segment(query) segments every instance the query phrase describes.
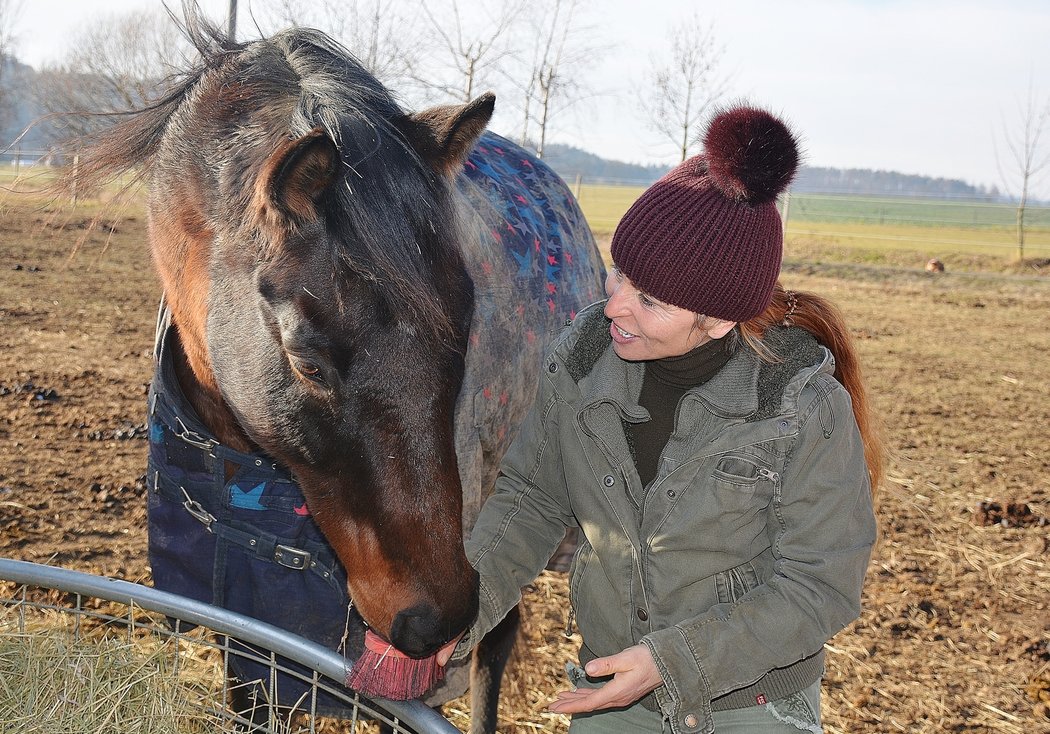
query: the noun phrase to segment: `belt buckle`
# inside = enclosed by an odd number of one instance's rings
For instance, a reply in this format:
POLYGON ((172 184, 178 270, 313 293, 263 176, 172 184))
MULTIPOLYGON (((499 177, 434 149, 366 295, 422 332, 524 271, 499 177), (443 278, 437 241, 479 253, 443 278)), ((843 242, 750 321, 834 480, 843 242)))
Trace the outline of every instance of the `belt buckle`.
POLYGON ((273 555, 273 559, 277 564, 290 569, 297 570, 305 570, 311 566, 311 554, 307 551, 290 546, 278 544, 275 548, 273 555))

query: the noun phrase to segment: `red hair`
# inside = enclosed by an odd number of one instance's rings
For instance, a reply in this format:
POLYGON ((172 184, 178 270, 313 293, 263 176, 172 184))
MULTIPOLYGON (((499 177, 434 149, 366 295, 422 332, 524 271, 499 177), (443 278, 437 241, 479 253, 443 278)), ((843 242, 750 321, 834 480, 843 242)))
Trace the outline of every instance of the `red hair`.
POLYGON ((761 340, 767 328, 777 325, 796 325, 806 330, 831 352, 835 360, 834 377, 844 386, 851 396, 853 412, 862 437, 872 492, 875 492, 883 476, 886 448, 881 425, 874 411, 863 377, 860 363, 853 339, 841 311, 829 301, 813 293, 785 291, 778 281, 774 289, 772 301, 768 308, 757 317, 739 325, 742 338, 762 359, 777 360, 761 340))

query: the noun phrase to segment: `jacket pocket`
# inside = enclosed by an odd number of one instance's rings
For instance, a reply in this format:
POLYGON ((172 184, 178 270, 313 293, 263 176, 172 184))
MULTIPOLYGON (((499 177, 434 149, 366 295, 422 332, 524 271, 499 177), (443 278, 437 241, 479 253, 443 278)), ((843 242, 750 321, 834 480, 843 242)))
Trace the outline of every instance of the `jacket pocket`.
POLYGON ((738 566, 718 573, 715 578, 718 599, 719 603, 735 603, 748 592, 760 584, 759 576, 751 562, 746 562, 738 566))
MULTIPOLYGON (((720 455, 708 478, 709 486, 699 510, 706 520, 705 529, 713 532, 713 538, 728 548, 740 548, 742 543, 750 543, 764 532, 765 516, 773 498, 774 486, 768 479, 771 471, 759 457, 740 451, 720 455)), ((748 547, 745 552, 752 552, 754 548, 748 547)))
POLYGON ((753 488, 757 481, 762 478, 761 470, 764 468, 752 457, 742 454, 727 454, 722 456, 713 472, 713 478, 721 482, 744 488, 753 488))

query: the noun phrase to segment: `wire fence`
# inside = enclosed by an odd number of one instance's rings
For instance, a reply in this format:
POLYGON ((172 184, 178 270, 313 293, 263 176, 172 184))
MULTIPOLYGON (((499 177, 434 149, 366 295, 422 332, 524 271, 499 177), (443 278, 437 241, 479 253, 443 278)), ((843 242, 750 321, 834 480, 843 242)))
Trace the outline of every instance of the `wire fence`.
MULTIPOLYGON (((804 193, 789 191, 778 200, 786 235, 861 247, 938 249, 951 252, 1008 256, 1019 254, 1018 204, 959 198, 940 198, 926 194, 870 195, 804 193)), ((599 236, 610 234, 629 207, 647 187, 642 183, 587 178, 574 174, 568 181, 591 227, 599 236)), ((10 148, 0 151, 0 179, 10 179, 47 173, 59 161, 50 150, 10 148)), ((1023 213, 1024 255, 1028 257, 1050 257, 1050 206, 1038 203, 1027 205, 1023 213)))
POLYGON ((42 166, 48 167, 57 165, 61 160, 54 150, 31 148, 23 148, 19 145, 14 147, 0 148, 0 165, 10 173, 17 175, 21 173, 26 169, 42 166))
MULTIPOLYGON (((257 732, 261 734, 298 734, 371 730, 379 721, 398 734, 455 734, 459 731, 438 713, 420 702, 371 701, 344 687, 346 660, 337 653, 278 628, 232 612, 138 584, 48 566, 0 558, 0 716, 5 732, 99 731, 112 732, 128 730, 119 720, 122 703, 149 682, 156 687, 158 677, 174 685, 154 688, 192 708, 188 718, 185 708, 177 711, 179 722, 136 721, 135 730, 171 734, 186 732, 257 732), (235 682, 230 673, 233 659, 248 660, 269 667, 269 680, 235 682), (294 679, 306 690, 291 709, 268 703, 279 700, 276 681, 294 679), (41 641, 57 636, 66 655, 34 667, 30 662, 41 641), (234 711, 228 705, 238 686, 251 691, 251 706, 234 711), (349 721, 330 722, 322 714, 331 703, 352 712, 349 721), (119 677, 129 669, 136 675, 132 681, 119 677), (70 668, 66 677, 60 675, 62 667, 70 668)), ((144 701, 134 700, 132 715, 141 716, 144 701)))
MULTIPOLYGON (((1018 251, 1018 208, 1016 204, 957 199, 939 199, 924 195, 874 196, 787 192, 778 202, 787 235, 873 248, 910 247, 1009 256, 1018 251)), ((644 190, 642 185, 596 184, 577 178, 572 187, 592 228, 599 234, 611 233, 625 212, 644 190)), ((1028 205, 1024 212, 1024 247, 1026 256, 1050 258, 1050 205, 1028 205)))

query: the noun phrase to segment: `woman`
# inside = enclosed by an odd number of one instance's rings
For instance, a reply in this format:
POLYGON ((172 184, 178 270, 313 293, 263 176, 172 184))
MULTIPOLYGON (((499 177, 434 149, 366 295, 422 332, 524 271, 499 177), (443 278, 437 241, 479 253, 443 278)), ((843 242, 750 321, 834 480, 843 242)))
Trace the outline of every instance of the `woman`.
POLYGON ((455 651, 461 656, 519 600, 521 587, 535 579, 568 526, 583 531, 571 574, 569 615, 583 639, 573 690, 560 693, 549 709, 574 715, 570 732, 708 732, 819 731, 819 693, 824 643, 859 614, 861 585, 876 533, 870 492, 879 477, 881 454, 846 327, 837 312, 815 295, 787 293, 778 286, 783 234, 774 199, 793 178, 798 157, 796 140, 781 121, 760 109, 738 106, 715 117, 706 133, 704 153, 683 163, 647 190, 622 219, 612 240, 613 267, 605 284, 609 300, 581 312, 549 355, 535 405, 503 463, 494 494, 486 504, 468 542, 468 556, 481 575, 479 618, 455 651))

